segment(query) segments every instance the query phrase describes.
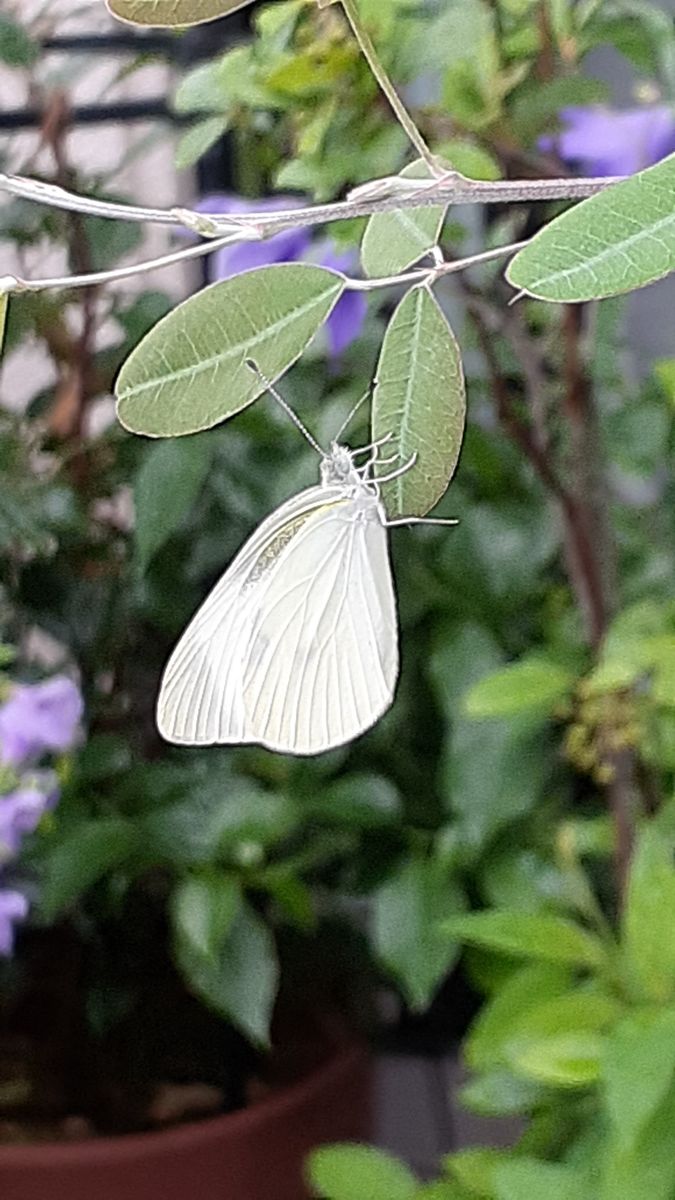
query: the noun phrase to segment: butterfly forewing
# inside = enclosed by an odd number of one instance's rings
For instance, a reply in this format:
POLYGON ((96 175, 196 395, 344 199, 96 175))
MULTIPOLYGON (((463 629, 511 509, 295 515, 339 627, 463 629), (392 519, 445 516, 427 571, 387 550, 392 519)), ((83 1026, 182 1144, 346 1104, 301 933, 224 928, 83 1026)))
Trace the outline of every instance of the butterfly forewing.
POLYGON ((167 665, 158 702, 158 726, 166 739, 187 745, 255 741, 272 749, 299 754, 315 754, 354 738, 371 726, 392 701, 398 667, 396 612, 383 516, 373 496, 347 495, 343 486, 331 485, 307 489, 272 513, 245 545, 188 627, 167 665))

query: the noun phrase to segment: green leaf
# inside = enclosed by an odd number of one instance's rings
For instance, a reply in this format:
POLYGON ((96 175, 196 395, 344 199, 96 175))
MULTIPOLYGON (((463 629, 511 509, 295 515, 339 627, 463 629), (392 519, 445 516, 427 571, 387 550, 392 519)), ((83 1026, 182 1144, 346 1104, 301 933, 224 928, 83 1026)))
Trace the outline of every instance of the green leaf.
POLYGON ((501 170, 498 162, 490 153, 477 143, 463 138, 452 138, 435 148, 435 153, 438 158, 445 160, 457 171, 466 178, 485 181, 493 181, 501 178, 501 170))
POLYGON ((483 1006, 471 1027, 464 1049, 467 1062, 474 1069, 481 1070, 505 1063, 504 1047, 523 1026, 527 1027, 530 1012, 545 1002, 565 993, 571 983, 571 973, 568 967, 550 963, 536 963, 515 971, 483 1006))
POLYGON ((499 1165, 495 1171, 495 1200, 559 1200, 596 1200, 592 1193, 588 1190, 584 1176, 571 1167, 525 1159, 499 1165))
POLYGON ((320 818, 327 823, 359 828, 380 828, 401 820, 401 798, 393 782, 382 776, 364 773, 353 773, 339 778, 325 787, 317 788, 301 807, 303 817, 309 815, 320 818))
POLYGON ((280 840, 292 828, 295 818, 290 803, 286 798, 256 785, 252 780, 228 779, 217 767, 206 779, 198 779, 193 788, 174 803, 152 809, 138 818, 146 858, 149 864, 164 863, 186 866, 212 863, 225 852, 236 852, 241 843, 254 843, 264 847, 280 840))
POLYGON ((314 1192, 324 1200, 414 1200, 417 1190, 417 1181, 404 1164, 392 1156, 373 1147, 346 1144, 320 1147, 310 1155, 307 1167, 309 1180, 314 1192))
POLYGON ((133 854, 138 846, 138 831, 131 822, 120 817, 112 817, 84 822, 62 837, 56 848, 45 856, 40 899, 40 913, 46 921, 51 922, 107 873, 121 867, 133 854))
POLYGON ((475 1196, 468 1195, 465 1189, 455 1182, 448 1180, 435 1180, 420 1187, 415 1193, 415 1200, 475 1200, 475 1196))
POLYGON ((559 994, 550 994, 562 985, 566 975, 552 967, 539 964, 515 973, 497 992, 480 1014, 471 1031, 466 1048, 467 1061, 476 1068, 503 1066, 536 1082, 551 1085, 585 1085, 599 1074, 599 1035, 615 1023, 621 1012, 621 1006, 614 998, 596 990, 581 988, 559 994))
POLYGON ((183 133, 178 142, 175 153, 175 163, 180 170, 191 166, 199 160, 210 148, 228 129, 228 120, 221 116, 210 116, 200 121, 183 133))
POLYGON ((175 940, 177 962, 193 991, 215 1011, 229 1020, 257 1045, 269 1045, 269 1026, 277 988, 278 968, 272 935, 262 920, 248 904, 242 903, 235 915, 228 933, 216 957, 206 956, 189 940, 178 935, 175 940))
POLYGON ((672 1087, 675 1076, 675 1009, 667 1009, 632 1013, 619 1023, 607 1041, 603 1063, 603 1074, 607 1109, 618 1141, 627 1147, 632 1147, 672 1087))
POLYGON ((137 556, 141 571, 145 571, 153 556, 179 526, 196 499, 205 481, 213 458, 214 444, 212 437, 196 436, 179 441, 169 440, 150 445, 135 481, 134 496, 136 520, 135 533, 137 556))
POLYGON ((556 1086, 584 1087, 596 1082, 600 1076, 601 1063, 604 1041, 599 1035, 588 1032, 570 1032, 539 1039, 524 1039, 508 1053, 509 1064, 513 1070, 537 1082, 556 1086))
POLYGON ((119 420, 130 431, 156 437, 184 435, 208 428, 246 407, 266 389, 244 361, 252 357, 265 377, 272 383, 297 359, 331 311, 344 288, 344 278, 336 272, 306 264, 282 264, 252 270, 201 290, 162 319, 132 352, 119 373, 116 386, 119 420))
POLYGON ((510 284, 528 294, 548 301, 575 302, 616 295, 644 286, 668 274, 675 266, 675 211, 672 200, 675 183, 675 154, 660 163, 583 201, 546 225, 510 263, 506 273, 510 284))
MULTIPOLYGON (((403 465, 417 454, 414 466, 381 489, 389 516, 422 516, 430 510, 445 492, 458 462, 464 430, 466 406, 460 352, 453 334, 440 308, 428 288, 421 286, 410 289, 395 311, 386 331, 379 360, 372 409, 373 441, 392 433, 386 455, 398 453, 397 464, 403 465)), ((381 475, 392 468, 382 467, 381 475)))
POLYGON ((374 896, 374 941, 377 955, 399 983, 407 1001, 415 1008, 425 1008, 456 957, 457 948, 439 929, 440 923, 449 913, 463 906, 463 899, 456 885, 450 878, 445 864, 434 859, 419 859, 406 863, 374 896))
POLYGON ((542 1086, 529 1079, 525 1079, 504 1068, 500 1068, 484 1073, 461 1088, 458 1098, 462 1106, 483 1116, 510 1116, 528 1114, 541 1100, 544 1090, 542 1086))
POLYGON ((443 1169, 464 1186, 473 1198, 491 1198, 494 1193, 494 1179, 496 1168, 513 1156, 513 1151, 489 1147, 461 1150, 443 1158, 443 1169))
POLYGON ((462 0, 462 2, 443 7, 434 32, 434 40, 429 52, 431 58, 438 54, 438 68, 444 71, 443 92, 444 105, 452 120, 467 129, 480 129, 496 119, 501 107, 500 55, 496 14, 484 0, 462 0))
MULTIPOLYGON (((675 1160, 675 1082, 673 1082, 662 1102, 646 1125, 640 1137, 633 1143, 617 1137, 611 1140, 606 1152, 602 1185, 595 1193, 599 1200, 673 1200, 673 1164, 675 1160)), ((638 1077, 632 1081, 637 1092, 642 1086, 642 1079, 638 1077)))
POLYGON ((40 55, 40 48, 19 23, 7 16, 0 14, 0 61, 11 67, 25 68, 30 66, 36 62, 40 55))
MULTIPOLYGON (((371 216, 366 226, 361 245, 361 261, 364 273, 369 277, 383 277, 400 273, 430 251, 437 244, 448 207, 444 205, 405 209, 371 216)), ((430 179, 430 170, 420 159, 403 168, 399 175, 405 178, 430 179)))
POLYGON ((521 1022, 507 1040, 509 1051, 530 1039, 537 1041, 545 1037, 566 1033, 594 1033, 603 1032, 616 1023, 624 1011, 620 1002, 613 996, 594 986, 583 986, 543 1000, 528 1009, 527 1019, 521 1022))
POLYGON ((145 26, 162 27, 182 27, 195 25, 225 16, 249 4, 253 0, 105 0, 112 15, 126 22, 145 26))
POLYGON ((660 359, 654 363, 654 372, 669 399, 671 406, 675 409, 675 357, 660 359))
POLYGON ((637 994, 645 999, 662 1003, 675 993, 675 871, 673 867, 673 851, 675 839, 658 819, 653 819, 640 833, 632 859, 623 918, 622 951, 630 983, 637 994))
POLYGON ((253 44, 238 46, 212 61, 202 64, 186 74, 177 88, 174 98, 174 107, 178 113, 217 113, 222 118, 232 118, 237 106, 274 109, 278 106, 275 94, 260 81, 260 70, 256 62, 253 44))
POLYGON ((443 930, 451 937, 503 953, 590 968, 604 967, 607 961, 607 951, 598 938, 570 920, 550 914, 535 914, 517 911, 488 910, 453 917, 443 923, 443 930))
POLYGON ((482 679, 470 689, 465 699, 465 709, 470 716, 479 717, 506 716, 533 708, 549 714, 559 702, 567 697, 575 681, 574 675, 554 661, 532 657, 510 665, 482 679))
POLYGON ((187 944, 195 954, 207 961, 215 962, 229 933, 241 902, 241 891, 234 879, 215 871, 206 871, 200 874, 190 875, 179 882, 171 897, 171 916, 176 937, 187 944))
POLYGON ((484 627, 467 623, 446 633, 432 660, 432 673, 448 723, 443 757, 445 789, 453 808, 460 816, 462 836, 466 843, 477 850, 502 827, 530 810, 539 799, 549 768, 546 742, 537 713, 508 718, 476 720, 462 715, 462 697, 472 683, 500 665, 501 655, 497 644, 484 627))

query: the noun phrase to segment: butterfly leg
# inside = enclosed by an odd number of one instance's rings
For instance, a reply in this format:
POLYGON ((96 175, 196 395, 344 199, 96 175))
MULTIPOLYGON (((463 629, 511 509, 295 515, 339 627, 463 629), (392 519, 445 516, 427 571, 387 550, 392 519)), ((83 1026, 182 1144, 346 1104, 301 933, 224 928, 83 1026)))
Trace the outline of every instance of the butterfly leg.
POLYGON ((377 477, 376 481, 378 485, 392 481, 394 479, 399 477, 404 474, 414 466, 417 459, 417 450, 411 456, 409 460, 400 467, 386 475, 377 477))

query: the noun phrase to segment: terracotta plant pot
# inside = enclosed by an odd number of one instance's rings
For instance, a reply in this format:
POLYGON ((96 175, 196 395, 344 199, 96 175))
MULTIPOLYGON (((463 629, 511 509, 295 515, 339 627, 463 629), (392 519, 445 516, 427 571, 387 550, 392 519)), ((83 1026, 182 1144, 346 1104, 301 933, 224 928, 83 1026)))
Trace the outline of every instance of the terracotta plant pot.
POLYGON ((244 1110, 162 1131, 99 1139, 73 1144, 21 1145, 0 1147, 0 1197, 4 1200, 304 1200, 307 1194, 302 1182, 304 1158, 312 1148, 328 1141, 367 1138, 369 1131, 370 1068, 366 1049, 352 1045, 339 1047, 304 1079, 244 1110))

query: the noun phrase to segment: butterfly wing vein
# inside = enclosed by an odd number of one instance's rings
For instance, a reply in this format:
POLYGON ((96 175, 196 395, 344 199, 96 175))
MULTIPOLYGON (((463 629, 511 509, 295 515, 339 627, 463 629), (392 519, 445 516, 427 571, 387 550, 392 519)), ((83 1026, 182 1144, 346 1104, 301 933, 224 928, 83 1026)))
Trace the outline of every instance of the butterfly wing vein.
POLYGON ((374 512, 334 487, 317 487, 300 494, 270 516, 242 549, 191 622, 170 658, 164 675, 158 703, 158 725, 165 739, 184 744, 257 742, 273 750, 312 755, 351 740, 370 727, 392 702, 398 669, 397 620, 385 529, 374 512))

